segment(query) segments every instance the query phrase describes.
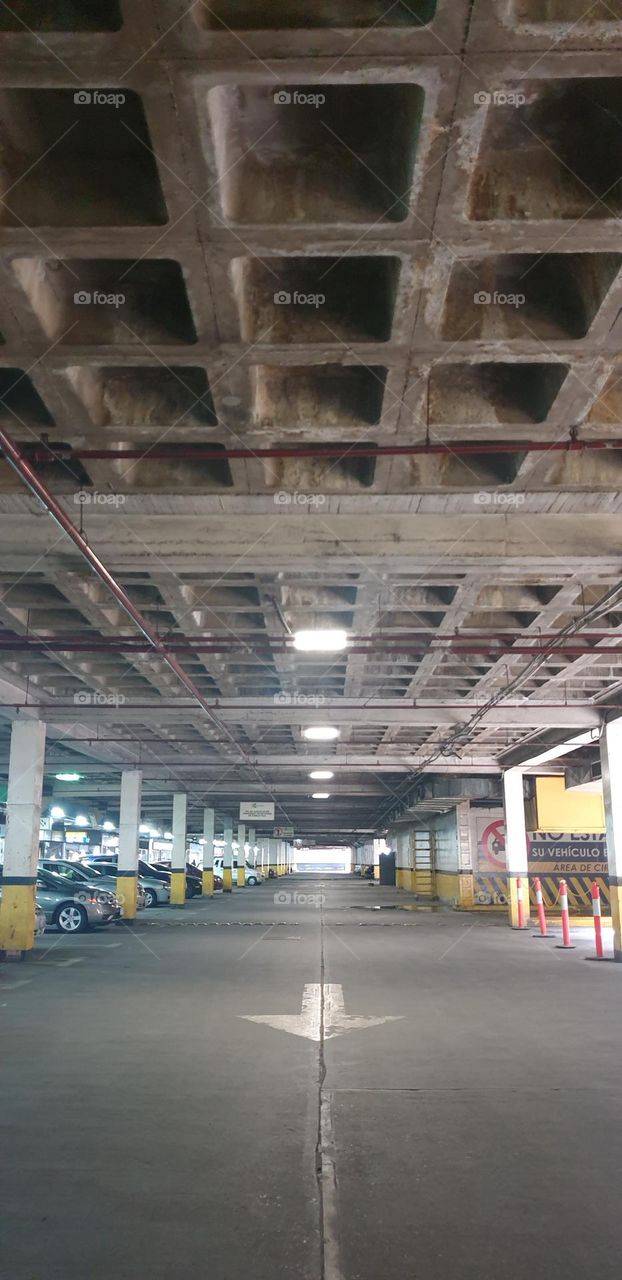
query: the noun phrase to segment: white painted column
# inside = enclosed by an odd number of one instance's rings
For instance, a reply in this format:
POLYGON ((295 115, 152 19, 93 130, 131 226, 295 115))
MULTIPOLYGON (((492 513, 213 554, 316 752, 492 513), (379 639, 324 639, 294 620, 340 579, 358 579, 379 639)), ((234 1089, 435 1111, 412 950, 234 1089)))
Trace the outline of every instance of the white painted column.
POLYGON ((622 755, 622 717, 608 721, 603 728, 600 743, 604 807, 605 811, 607 854, 610 898, 613 931, 614 959, 622 964, 622 755))
POLYGON ((232 819, 227 817, 224 821, 224 826, 223 837, 224 841, 223 856, 223 893, 232 893, 233 881, 232 865, 233 861, 232 841, 233 839, 233 824, 232 819))
POLYGON ((256 841, 256 835, 255 828, 249 827, 248 835, 249 849, 249 861, 252 866, 256 866, 256 853, 255 849, 256 841))
POLYGON ((214 895, 214 844, 215 812, 213 808, 204 808, 203 817, 203 858, 202 895, 210 897, 214 895))
POLYGON ((0 954, 21 959, 34 945, 36 882, 40 834, 46 727, 44 722, 37 720, 18 720, 13 723, 11 735, 6 816, 6 828, 0 921, 0 954))
POLYGON ((185 906, 186 876, 187 820, 187 792, 178 792, 173 795, 173 808, 172 827, 173 839, 171 861, 171 905, 180 906, 185 906))
POLYGON ((139 845, 139 831, 141 807, 142 781, 142 770, 126 770, 122 773, 121 782, 118 858, 117 869, 117 894, 121 901, 124 920, 135 920, 137 909, 137 888, 139 845))
POLYGON ((504 773, 503 778, 508 886, 509 923, 513 928, 518 928, 518 902, 517 881, 520 876, 523 883, 523 903, 526 920, 529 916, 528 854, 523 786, 523 772, 517 768, 511 768, 504 773))
POLYGON ((245 824, 239 824, 237 830, 238 854, 237 887, 245 887, 246 879, 245 865, 246 853, 246 828, 245 824))

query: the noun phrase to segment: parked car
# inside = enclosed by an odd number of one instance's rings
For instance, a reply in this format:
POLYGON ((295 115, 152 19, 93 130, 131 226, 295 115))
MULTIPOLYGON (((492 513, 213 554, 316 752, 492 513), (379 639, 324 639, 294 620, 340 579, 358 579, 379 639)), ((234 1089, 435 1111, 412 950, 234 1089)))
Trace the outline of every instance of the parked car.
MULTIPOLYGON (((108 874, 99 868, 78 862, 62 859, 45 858, 38 864, 48 871, 55 872, 76 883, 96 883, 99 888, 106 889, 116 895, 117 891, 117 880, 115 874, 108 874)), ((137 906, 140 910, 146 906, 145 890, 141 879, 139 877, 138 884, 137 906)))
POLYGON ((84 931, 92 926, 107 924, 121 916, 121 906, 116 896, 106 889, 98 887, 95 881, 78 885, 74 882, 40 867, 37 872, 36 891, 37 899, 44 911, 48 925, 54 925, 62 932, 70 934, 84 931))
MULTIPOLYGON (((245 880, 247 885, 253 886, 262 883, 264 877, 260 869, 247 862, 245 864, 245 880)), ((222 880, 224 864, 222 856, 216 855, 214 859, 214 869, 222 880)), ((234 858, 232 868, 234 886, 237 878, 238 864, 237 859, 234 858)))
MULTIPOLYGON (((158 870, 139 858, 137 871, 142 882, 145 901, 145 906, 149 908, 161 905, 167 905, 170 901, 170 876, 158 870)), ((86 860, 86 865, 102 871, 106 874, 116 876, 117 870, 117 857, 113 855, 105 858, 100 855, 94 855, 86 860)))
MULTIPOLYGON (((186 863, 186 898, 190 898, 201 895, 202 891, 202 875, 199 869, 190 863, 186 863)), ((170 874, 172 870, 171 861, 158 861, 152 865, 157 869, 170 874)))

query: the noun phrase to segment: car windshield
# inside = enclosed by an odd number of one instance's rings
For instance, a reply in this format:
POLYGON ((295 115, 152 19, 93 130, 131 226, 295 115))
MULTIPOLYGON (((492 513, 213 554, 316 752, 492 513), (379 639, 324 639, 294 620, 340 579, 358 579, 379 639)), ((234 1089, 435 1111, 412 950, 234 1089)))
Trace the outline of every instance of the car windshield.
POLYGON ((154 866, 147 863, 142 860, 139 860, 138 865, 138 869, 141 876, 153 878, 160 880, 166 878, 166 873, 154 866))
POLYGON ((82 868, 70 863, 61 863, 53 865, 48 862, 43 869, 51 873, 73 881, 85 882, 88 877, 88 873, 82 868))
POLYGON ((37 882, 44 887, 61 891, 66 890, 67 886, 72 883, 67 878, 59 874, 51 872, 39 867, 37 874, 37 882))

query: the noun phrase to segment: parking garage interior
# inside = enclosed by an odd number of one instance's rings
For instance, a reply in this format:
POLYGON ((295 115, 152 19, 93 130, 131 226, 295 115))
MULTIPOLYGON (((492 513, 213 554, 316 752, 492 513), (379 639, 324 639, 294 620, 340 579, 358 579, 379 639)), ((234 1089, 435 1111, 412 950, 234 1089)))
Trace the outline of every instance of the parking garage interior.
POLYGON ((0 0, 0 1238, 11 1280, 168 1280, 181 1274, 219 1280, 469 1280, 618 1277, 622 940, 622 300, 622 3, 600 0, 0 0))

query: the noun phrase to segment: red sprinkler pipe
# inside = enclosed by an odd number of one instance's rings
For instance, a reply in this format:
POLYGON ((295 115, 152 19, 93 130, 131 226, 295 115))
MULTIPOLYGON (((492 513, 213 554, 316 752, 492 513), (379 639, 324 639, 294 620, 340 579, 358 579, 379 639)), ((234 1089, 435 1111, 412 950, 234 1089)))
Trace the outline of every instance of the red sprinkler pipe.
POLYGON ((371 458, 428 455, 476 456, 496 453, 573 452, 622 449, 622 439, 600 439, 578 440, 573 439, 564 441, 461 442, 454 444, 441 443, 397 445, 363 445, 323 444, 311 446, 272 446, 252 448, 215 448, 186 445, 173 446, 157 445, 127 449, 84 449, 56 451, 52 444, 29 451, 29 459, 39 462, 49 462, 51 456, 60 460, 78 459, 91 460, 140 460, 147 457, 151 460, 183 460, 210 461, 262 459, 313 458, 371 458))

